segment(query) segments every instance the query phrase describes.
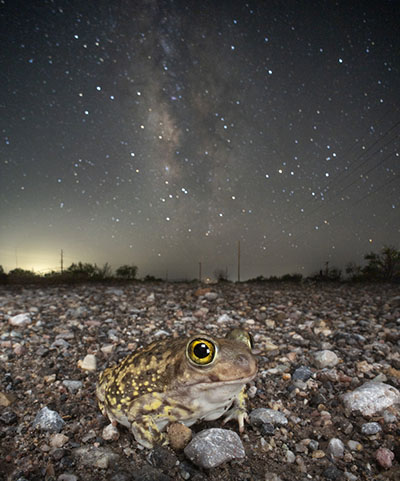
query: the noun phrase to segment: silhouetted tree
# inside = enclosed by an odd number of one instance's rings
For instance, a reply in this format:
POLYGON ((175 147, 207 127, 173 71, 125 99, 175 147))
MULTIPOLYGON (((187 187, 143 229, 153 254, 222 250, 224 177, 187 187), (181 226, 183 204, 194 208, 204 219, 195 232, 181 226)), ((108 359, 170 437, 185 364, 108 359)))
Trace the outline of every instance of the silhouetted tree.
POLYGON ((345 267, 345 271, 348 277, 352 280, 360 280, 362 276, 362 270, 361 266, 358 265, 353 262, 349 262, 345 267))
POLYGON ((371 252, 365 255, 364 259, 368 261, 367 265, 363 268, 363 272, 366 277, 374 279, 379 279, 389 281, 394 279, 400 276, 400 251, 391 246, 385 246, 380 253, 371 252))
POLYGON ((135 279, 136 277, 138 268, 134 265, 124 265, 119 267, 116 271, 116 276, 124 279, 131 280, 135 279))
POLYGON ((219 282, 225 282, 229 279, 228 278, 226 270, 222 269, 218 269, 214 270, 214 275, 215 279, 219 282))

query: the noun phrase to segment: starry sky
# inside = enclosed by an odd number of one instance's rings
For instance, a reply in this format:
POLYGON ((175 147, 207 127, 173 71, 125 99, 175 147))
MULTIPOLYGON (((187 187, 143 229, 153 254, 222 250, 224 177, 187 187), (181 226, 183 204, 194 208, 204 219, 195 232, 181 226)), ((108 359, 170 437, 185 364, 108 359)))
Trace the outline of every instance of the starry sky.
POLYGON ((365 1, 279 1, 101 0, 95 1, 57 0, 0 0, 0 130, 0 263, 6 271, 18 267, 44 272, 60 268, 60 250, 64 251, 64 267, 74 262, 110 263, 114 269, 123 264, 137 264, 140 278, 147 274, 174 279, 196 279, 201 261, 203 276, 212 276, 216 269, 227 270, 229 278, 236 280, 238 241, 241 249, 241 279, 298 272, 306 276, 328 265, 342 268, 350 261, 361 263, 365 254, 391 244, 399 249, 400 213, 400 4, 397 0, 365 1))

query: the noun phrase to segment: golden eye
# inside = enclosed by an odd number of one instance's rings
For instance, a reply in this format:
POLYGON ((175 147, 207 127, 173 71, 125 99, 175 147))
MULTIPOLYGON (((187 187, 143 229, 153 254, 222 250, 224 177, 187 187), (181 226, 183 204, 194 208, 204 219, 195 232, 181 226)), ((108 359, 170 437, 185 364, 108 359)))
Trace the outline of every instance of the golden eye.
POLYGON ((196 364, 201 365, 207 365, 211 363, 214 359, 216 351, 216 347, 214 343, 207 339, 198 338, 191 341, 188 346, 187 350, 187 354, 190 360, 196 364))

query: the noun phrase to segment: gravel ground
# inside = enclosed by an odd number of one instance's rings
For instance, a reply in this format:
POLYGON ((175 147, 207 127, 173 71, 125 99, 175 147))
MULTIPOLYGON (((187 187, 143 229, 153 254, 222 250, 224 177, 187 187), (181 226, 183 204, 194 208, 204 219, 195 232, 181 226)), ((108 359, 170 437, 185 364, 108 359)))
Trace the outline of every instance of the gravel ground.
MULTIPOLYGON (((0 480, 54 480, 65 481, 88 480, 252 480, 400 480, 400 464, 400 291, 398 286, 298 285, 221 284, 201 287, 195 284, 133 284, 119 286, 93 285, 54 287, 2 287, 0 295, 0 480), (98 374, 105 366, 141 346, 159 338, 188 335, 201 331, 221 337, 238 325, 252 331, 258 351, 259 372, 249 387, 248 411, 254 415, 241 438, 247 456, 206 470, 191 463, 182 451, 176 452, 169 448, 140 449, 126 428, 119 426, 117 432, 102 431, 108 422, 99 412, 95 397, 95 386, 98 374), (341 397, 370 381, 383 388, 375 403, 367 392, 367 404, 358 412, 341 397), (58 427, 38 426, 37 414, 45 406, 63 418, 58 427), (277 419, 259 421, 254 410, 260 408, 278 411, 277 419)), ((218 420, 193 426, 193 432, 222 426, 218 420)), ((236 423, 230 422, 223 427, 238 432, 236 423)))

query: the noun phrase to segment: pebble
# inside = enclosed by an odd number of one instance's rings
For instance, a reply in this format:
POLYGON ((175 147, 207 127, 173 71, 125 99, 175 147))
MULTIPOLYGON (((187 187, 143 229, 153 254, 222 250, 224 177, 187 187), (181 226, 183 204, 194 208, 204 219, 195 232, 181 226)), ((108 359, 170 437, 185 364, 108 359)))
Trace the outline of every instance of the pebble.
POLYGON ((118 462, 120 456, 110 449, 105 447, 82 446, 84 447, 75 448, 72 452, 73 456, 79 459, 79 460, 83 465, 96 468, 106 469, 118 462))
POLYGON ((320 459, 326 456, 325 452, 322 450, 318 450, 318 449, 312 452, 312 458, 316 459, 320 459))
POLYGON ((228 323, 232 322, 232 318, 228 315, 227 314, 223 314, 217 318, 217 323, 228 323))
POLYGON ((364 448, 363 447, 358 441, 350 440, 347 443, 348 448, 352 451, 360 451, 364 448))
POLYGON ((153 304, 155 301, 155 295, 156 294, 152 293, 151 294, 147 296, 146 301, 146 303, 151 304, 153 304))
POLYGON ((22 313, 24 314, 19 314, 15 316, 9 318, 9 322, 12 326, 16 326, 23 327, 27 325, 32 323, 32 320, 29 314, 30 313, 22 313))
POLYGON ((269 423, 275 426, 283 426, 288 424, 288 420, 284 414, 278 411, 271 409, 263 408, 259 408, 254 410, 250 414, 250 423, 256 426, 260 426, 266 423, 269 423))
POLYGON ((344 451, 345 447, 342 441, 338 438, 331 438, 328 444, 327 452, 333 457, 338 458, 342 458, 344 454, 344 451))
POLYGON ((82 386, 83 385, 82 381, 76 380, 63 380, 63 384, 68 390, 71 394, 75 394, 82 386))
POLYGON ((78 367, 79 367, 84 370, 89 371, 95 371, 97 368, 97 363, 96 356, 92 354, 87 354, 83 360, 78 361, 78 367))
POLYGON ((206 292, 204 295, 205 298, 209 301, 213 301, 217 299, 218 298, 218 294, 214 292, 206 292))
POLYGON ((69 440, 68 436, 65 435, 61 433, 55 433, 57 434, 53 434, 50 439, 50 446, 54 448, 60 448, 64 446, 69 440))
POLYGON ((287 450, 286 453, 286 461, 291 464, 295 462, 296 458, 295 454, 290 450, 287 450))
POLYGON ((17 415, 12 411, 5 411, 0 415, 0 419, 3 423, 7 425, 11 425, 17 423, 18 419, 17 415))
POLYGON ((115 441, 119 439, 120 434, 118 428, 111 423, 110 424, 103 428, 102 434, 102 438, 107 441, 115 441))
POLYGON ((329 350, 323 350, 315 353, 314 358, 315 364, 318 369, 322 369, 328 367, 333 367, 337 365, 339 361, 338 357, 333 351, 329 350))
POLYGON ((310 368, 309 368, 305 366, 300 366, 300 367, 296 369, 292 375, 292 380, 294 381, 299 380, 304 382, 308 380, 312 375, 313 373, 310 368))
POLYGON ((376 434, 382 430, 381 425, 376 422, 368 422, 370 423, 365 423, 361 426, 361 430, 362 434, 368 435, 372 435, 376 434))
POLYGON ((323 475, 326 479, 333 480, 333 481, 342 479, 344 473, 335 466, 330 466, 324 470, 323 475))
POLYGON ((212 428, 199 432, 186 447, 184 450, 185 455, 195 464, 203 468, 213 468, 233 459, 240 459, 245 457, 245 452, 242 442, 237 434, 233 431, 217 428, 212 428))
POLYGON ((180 423, 171 423, 167 429, 168 439, 172 448, 176 451, 180 451, 185 448, 192 438, 192 430, 188 427, 180 423))
POLYGON ((386 448, 381 447, 375 452, 375 457, 379 465, 385 469, 389 469, 392 467, 392 463, 394 458, 394 453, 390 450, 386 448))
POLYGON ((63 427, 65 423, 64 421, 58 413, 49 409, 46 406, 37 413, 35 418, 33 422, 33 427, 38 428, 44 431, 51 432, 59 432, 63 427))
POLYGON ((0 406, 3 407, 7 407, 11 405, 14 401, 14 396, 8 393, 0 392, 0 406))
POLYGON ((62 473, 64 474, 59 475, 57 479, 57 481, 78 481, 78 477, 72 474, 66 473, 62 473))
POLYGON ((345 394, 342 397, 345 408, 351 412, 359 412, 366 416, 371 416, 391 406, 400 404, 400 392, 393 386, 380 382, 373 382, 371 381, 364 384, 353 391, 345 394))

